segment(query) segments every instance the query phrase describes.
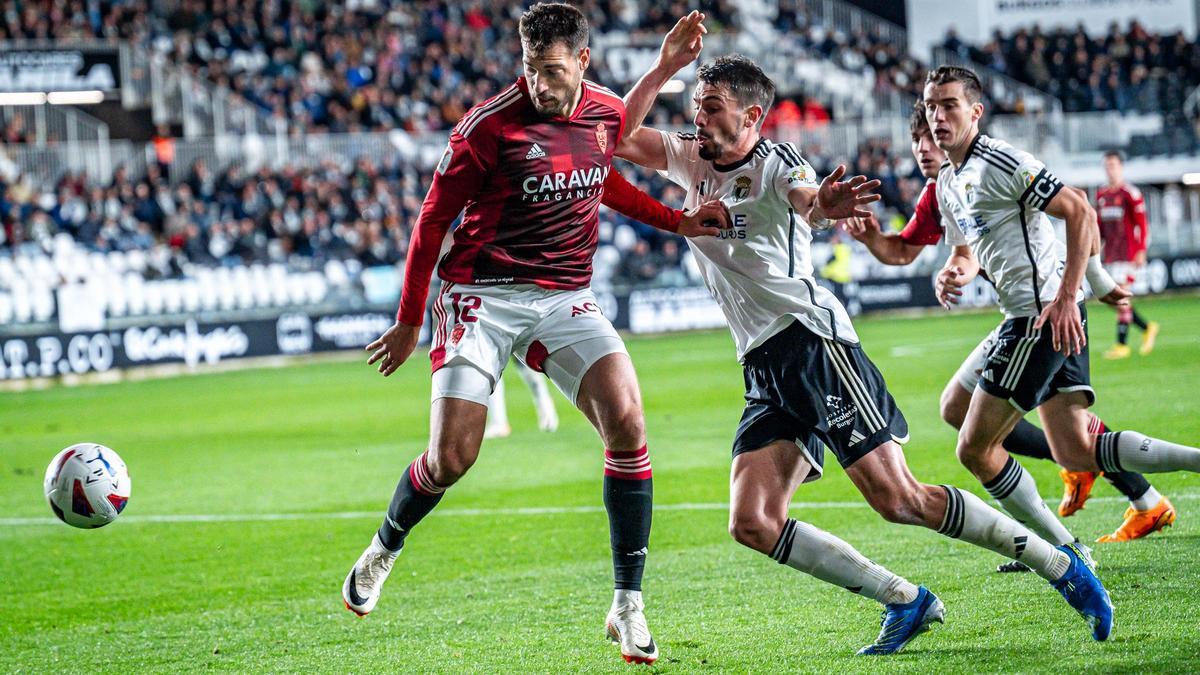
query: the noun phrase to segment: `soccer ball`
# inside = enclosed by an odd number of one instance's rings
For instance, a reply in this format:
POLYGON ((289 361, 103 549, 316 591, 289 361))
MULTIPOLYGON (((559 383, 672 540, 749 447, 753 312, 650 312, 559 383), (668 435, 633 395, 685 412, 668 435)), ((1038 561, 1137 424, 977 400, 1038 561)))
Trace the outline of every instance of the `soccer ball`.
POLYGON ((115 520, 125 507, 131 493, 131 480, 124 462, 116 452, 102 445, 91 443, 80 443, 66 448, 56 455, 47 468, 44 483, 45 496, 55 515, 70 526, 81 528, 99 528, 115 520))

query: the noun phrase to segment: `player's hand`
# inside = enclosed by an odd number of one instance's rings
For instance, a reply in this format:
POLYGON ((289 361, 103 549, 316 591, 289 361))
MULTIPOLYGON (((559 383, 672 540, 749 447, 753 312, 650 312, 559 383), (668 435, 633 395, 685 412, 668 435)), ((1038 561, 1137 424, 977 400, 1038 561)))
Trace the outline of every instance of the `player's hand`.
POLYGON ((935 280, 935 294, 941 306, 948 310, 958 303, 962 294, 963 280, 963 270, 956 266, 941 269, 935 280))
POLYGON ((852 217, 843 221, 843 229, 855 239, 861 242, 866 242, 881 233, 881 225, 873 214, 865 217, 852 217))
POLYGON ((702 36, 708 32, 702 23, 705 18, 704 14, 698 11, 693 11, 686 16, 680 19, 666 36, 660 49, 659 60, 659 65, 674 73, 691 63, 698 57, 703 47, 702 36))
POLYGON ((1129 306, 1132 294, 1130 290, 1118 285, 1111 292, 1104 296, 1099 298, 1102 303, 1118 307, 1129 306))
POLYGON ((840 165, 820 183, 816 199, 816 206, 820 211, 819 216, 832 220, 854 217, 868 217, 872 215, 871 211, 865 208, 867 204, 880 200, 880 196, 871 192, 881 185, 880 180, 869 180, 863 175, 855 176, 844 182, 839 181, 846 173, 846 165, 840 165))
POLYGON ((719 236, 722 230, 731 228, 731 218, 728 210, 724 203, 719 200, 710 200, 683 214, 677 234, 687 237, 712 236, 719 236))
POLYGON ((377 339, 366 346, 366 350, 373 352, 368 361, 369 366, 379 362, 378 370, 386 377, 393 373, 407 360, 414 350, 418 342, 420 331, 420 326, 412 326, 397 322, 377 339))
POLYGON ((1062 353, 1067 356, 1080 353, 1086 345, 1086 334, 1083 327, 1080 311, 1073 298, 1057 298, 1046 307, 1033 325, 1036 330, 1049 322, 1052 332, 1052 342, 1054 350, 1062 353))

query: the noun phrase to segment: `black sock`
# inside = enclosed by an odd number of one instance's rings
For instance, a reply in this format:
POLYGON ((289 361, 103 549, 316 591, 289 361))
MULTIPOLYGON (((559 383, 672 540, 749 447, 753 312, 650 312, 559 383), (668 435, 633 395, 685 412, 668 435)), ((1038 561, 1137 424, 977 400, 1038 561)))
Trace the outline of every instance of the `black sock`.
POLYGON ((1010 434, 1002 442, 1003 447, 1011 453, 1041 459, 1053 460, 1050 447, 1043 431, 1025 419, 1020 419, 1010 434))
POLYGON ((1129 329, 1129 321, 1119 321, 1117 325, 1117 342, 1123 345, 1127 344, 1129 329))
POLYGON ((1138 313, 1136 309, 1131 309, 1131 317, 1133 322, 1137 327, 1143 331, 1145 331, 1147 327, 1147 324, 1143 317, 1138 313))
POLYGON ((1131 472, 1116 472, 1114 473, 1104 472, 1103 477, 1115 488, 1131 501, 1140 498, 1150 489, 1151 485, 1142 474, 1131 472))
POLYGON ((647 552, 652 516, 653 490, 650 464, 646 446, 632 452, 605 452, 605 473, 603 481, 603 501, 609 517, 610 539, 613 561, 615 589, 640 591, 647 552))
POLYGON ((392 551, 397 551, 401 549, 410 530, 428 514, 438 503, 446 490, 433 482, 428 470, 426 453, 423 453, 405 470, 396 488, 384 521, 377 533, 384 547, 392 551))

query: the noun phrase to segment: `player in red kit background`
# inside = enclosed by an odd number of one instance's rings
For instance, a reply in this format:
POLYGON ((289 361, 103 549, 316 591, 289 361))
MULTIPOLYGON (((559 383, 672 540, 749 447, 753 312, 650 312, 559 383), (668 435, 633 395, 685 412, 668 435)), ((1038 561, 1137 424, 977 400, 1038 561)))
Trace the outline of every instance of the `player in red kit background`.
MULTIPOLYGON (((644 618, 641 586, 651 523, 652 481, 638 381, 622 340, 602 313, 589 286, 598 235, 598 210, 601 203, 638 220, 688 236, 719 234, 709 221, 728 227, 728 216, 720 202, 707 203, 687 214, 669 209, 633 188, 610 166, 626 127, 624 102, 615 93, 582 78, 590 59, 587 22, 582 13, 569 5, 538 3, 519 19, 525 75, 499 94, 468 112, 453 130, 414 229, 396 324, 367 348, 385 376, 395 371, 415 349, 434 266, 443 284, 433 308, 431 442, 402 475, 382 526, 345 580, 342 594, 348 607, 361 615, 370 612, 411 528, 435 507, 446 489, 463 476, 477 458, 485 427, 488 399, 512 355, 548 376, 594 425, 605 444, 604 501, 609 517, 616 593, 605 626, 627 662, 654 663, 659 653, 644 618), (442 240, 461 211, 462 217, 448 252, 438 260, 442 240)), ((691 61, 702 47, 703 15, 693 11, 666 36, 660 59, 691 61)))
MULTIPOLYGON (((1103 262, 1117 282, 1130 289, 1136 284, 1141 270, 1145 267, 1148 242, 1148 226, 1144 200, 1140 190, 1124 181, 1123 155, 1118 151, 1109 151, 1104 154, 1104 165, 1108 183, 1097 190, 1096 207, 1103 246, 1103 262)), ((1117 309, 1117 343, 1104 353, 1106 359, 1120 359, 1129 357, 1132 349, 1127 345, 1130 323, 1144 331, 1139 353, 1146 356, 1153 350, 1159 327, 1156 322, 1147 322, 1131 303, 1117 309)))

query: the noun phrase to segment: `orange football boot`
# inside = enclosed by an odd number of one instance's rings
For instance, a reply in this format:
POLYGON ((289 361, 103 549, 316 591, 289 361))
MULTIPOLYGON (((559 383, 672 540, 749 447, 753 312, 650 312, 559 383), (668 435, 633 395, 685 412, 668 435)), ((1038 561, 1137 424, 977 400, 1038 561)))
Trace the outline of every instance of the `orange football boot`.
POLYGON ((1062 500, 1058 508, 1059 515, 1063 517, 1069 517, 1084 507, 1085 503, 1088 499, 1096 479, 1103 474, 1096 472, 1072 472, 1061 468, 1060 475, 1064 484, 1064 492, 1062 500))
POLYGON ((1131 507, 1126 510, 1123 523, 1114 533, 1100 537, 1097 541, 1101 543, 1123 542, 1141 538, 1172 525, 1178 516, 1171 502, 1164 496, 1153 508, 1143 511, 1138 511, 1131 507))

